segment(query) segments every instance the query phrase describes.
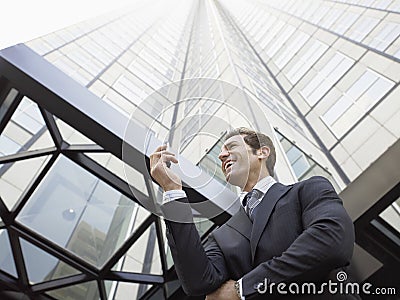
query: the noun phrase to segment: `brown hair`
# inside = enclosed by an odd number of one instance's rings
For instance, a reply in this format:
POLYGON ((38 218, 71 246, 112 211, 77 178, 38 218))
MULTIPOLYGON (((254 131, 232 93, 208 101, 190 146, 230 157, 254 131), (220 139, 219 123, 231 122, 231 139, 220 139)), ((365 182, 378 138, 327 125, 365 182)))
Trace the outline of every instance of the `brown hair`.
POLYGON ((276 155, 275 148, 272 141, 270 137, 260 132, 244 127, 241 127, 230 130, 225 136, 225 140, 226 140, 233 136, 240 135, 244 135, 244 140, 253 150, 254 155, 257 150, 266 145, 270 150, 270 154, 266 162, 267 169, 269 173, 272 177, 274 174, 274 168, 276 160, 276 155))

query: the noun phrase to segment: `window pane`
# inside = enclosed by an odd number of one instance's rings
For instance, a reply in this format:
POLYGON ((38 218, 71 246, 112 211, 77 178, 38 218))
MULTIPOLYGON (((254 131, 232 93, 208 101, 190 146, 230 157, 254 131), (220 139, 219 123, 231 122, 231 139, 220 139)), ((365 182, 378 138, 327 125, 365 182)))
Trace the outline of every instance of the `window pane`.
POLYGON ((92 281, 63 288, 47 292, 47 294, 56 299, 71 300, 99 300, 100 297, 96 281, 92 281))
POLYGON ((43 250, 28 242, 22 239, 20 239, 21 246, 29 280, 30 283, 33 284, 41 282, 65 277, 78 274, 81 272, 79 271, 47 253, 43 250))
POLYGON ((328 47, 327 45, 322 43, 316 40, 313 45, 300 57, 298 62, 292 66, 292 68, 288 71, 287 76, 291 83, 296 83, 320 57, 328 47))
POLYGON ((342 96, 322 117, 325 122, 329 125, 331 125, 349 108, 353 103, 348 97, 344 96, 342 96))
POLYGON ((0 155, 8 155, 12 154, 17 153, 20 148, 20 145, 16 142, 7 136, 5 135, 1 135, 0 138, 0 155))
POLYGON ((36 157, 38 158, 27 159, 19 161, 12 163, 1 165, 0 172, 0 184, 1 196, 8 209, 11 210, 17 202, 21 196, 27 189, 45 166, 49 159, 49 156, 36 157))
POLYGON ((379 216, 385 220, 388 223, 396 230, 400 233, 400 199, 397 199, 397 200, 387 207, 379 216))
POLYGON ((400 26, 399 24, 391 23, 387 23, 374 38, 370 44, 370 46, 379 50, 384 51, 392 42, 398 35, 400 26))
POLYGON ((95 144, 93 141, 66 123, 61 120, 62 119, 57 119, 56 122, 58 128, 62 136, 63 140, 72 145, 75 144, 81 145, 82 144, 88 144, 92 145, 95 144))
POLYGON ((361 105, 363 109, 367 111, 370 108, 383 97, 388 90, 394 85, 394 83, 383 78, 379 78, 363 95, 362 97, 357 100, 357 104, 361 105))
POLYGON ((147 274, 162 275, 162 270, 161 263, 155 224, 153 223, 140 237, 120 260, 112 269, 119 271, 141 273, 147 274))
POLYGON ((138 299, 138 292, 141 285, 145 286, 144 284, 140 284, 127 282, 105 281, 106 290, 108 295, 108 299, 119 300, 133 299, 138 299))
POLYGON ((282 51, 275 61, 276 64, 281 70, 285 64, 291 60, 294 55, 299 51, 301 47, 305 44, 309 37, 310 36, 302 32, 297 32, 291 43, 287 46, 285 51, 282 51))
POLYGON ((132 201, 62 155, 55 163, 42 182, 18 216, 17 220, 62 247, 74 253, 83 259, 97 267, 101 267, 126 239, 131 231, 133 212, 137 204, 132 201))
POLYGON ((374 82, 377 78, 377 75, 368 70, 351 86, 351 87, 346 93, 351 99, 355 100, 359 98, 374 82))
POLYGON ((310 83, 300 92, 307 101, 311 106, 315 104, 351 66, 354 61, 340 53, 336 53, 328 63, 324 66, 310 83))
POLYGON ((294 171, 297 177, 299 177, 309 169, 310 165, 305 156, 303 155, 293 164, 292 165, 293 171, 294 171))
POLYGON ((0 255, 0 270, 4 271, 14 276, 15 277, 17 277, 17 274, 10 244, 7 230, 1 228, 0 233, 0 250, 1 248, 0 255))
POLYGON ((45 124, 42 116, 36 103, 32 101, 28 98, 24 97, 13 114, 10 121, 7 124, 0 137, 0 155, 6 155, 15 154, 22 151, 42 149, 54 146, 53 142, 45 124))
POLYGON ((379 19, 370 17, 365 17, 365 19, 358 23, 355 28, 352 34, 348 36, 356 41, 361 42, 372 30, 379 22, 379 19))
POLYGON ((296 147, 292 146, 286 153, 287 156, 289 161, 291 164, 297 160, 301 155, 301 153, 296 147))
POLYGON ((128 183, 133 184, 134 182, 134 188, 138 190, 147 196, 149 196, 145 181, 143 174, 138 171, 122 161, 113 155, 109 153, 86 153, 86 155, 106 168, 120 178, 128 183))

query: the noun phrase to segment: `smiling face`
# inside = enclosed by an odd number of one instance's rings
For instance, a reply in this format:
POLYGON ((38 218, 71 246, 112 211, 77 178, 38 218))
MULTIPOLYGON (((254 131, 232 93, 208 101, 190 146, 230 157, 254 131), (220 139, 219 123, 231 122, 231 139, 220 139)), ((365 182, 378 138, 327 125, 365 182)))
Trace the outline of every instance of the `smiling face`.
POLYGON ((231 184, 239 187, 243 190, 247 190, 247 187, 256 183, 260 177, 260 174, 262 162, 257 152, 244 142, 243 135, 235 135, 226 140, 219 155, 219 159, 221 160, 221 167, 227 181, 231 184))

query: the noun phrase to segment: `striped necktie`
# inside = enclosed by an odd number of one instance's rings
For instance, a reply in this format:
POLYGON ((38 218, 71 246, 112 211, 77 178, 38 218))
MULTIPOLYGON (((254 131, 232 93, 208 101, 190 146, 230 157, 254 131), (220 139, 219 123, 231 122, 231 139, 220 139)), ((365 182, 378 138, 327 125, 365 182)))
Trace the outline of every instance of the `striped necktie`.
POLYGON ((253 213, 256 206, 257 206, 262 195, 262 192, 256 189, 254 189, 247 193, 244 199, 243 200, 243 205, 246 213, 249 217, 252 222, 253 220, 253 213))

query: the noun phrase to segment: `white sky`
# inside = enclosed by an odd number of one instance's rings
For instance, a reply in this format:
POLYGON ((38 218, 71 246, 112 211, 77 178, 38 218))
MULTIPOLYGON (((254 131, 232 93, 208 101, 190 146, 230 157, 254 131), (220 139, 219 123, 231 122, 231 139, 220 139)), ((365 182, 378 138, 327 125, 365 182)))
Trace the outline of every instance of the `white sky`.
POLYGON ((0 49, 20 43, 22 43, 43 35, 82 21, 122 7, 133 2, 129 0, 68 0, 64 1, 60 0, 3 0, 1 7, 0 26, 0 49))

